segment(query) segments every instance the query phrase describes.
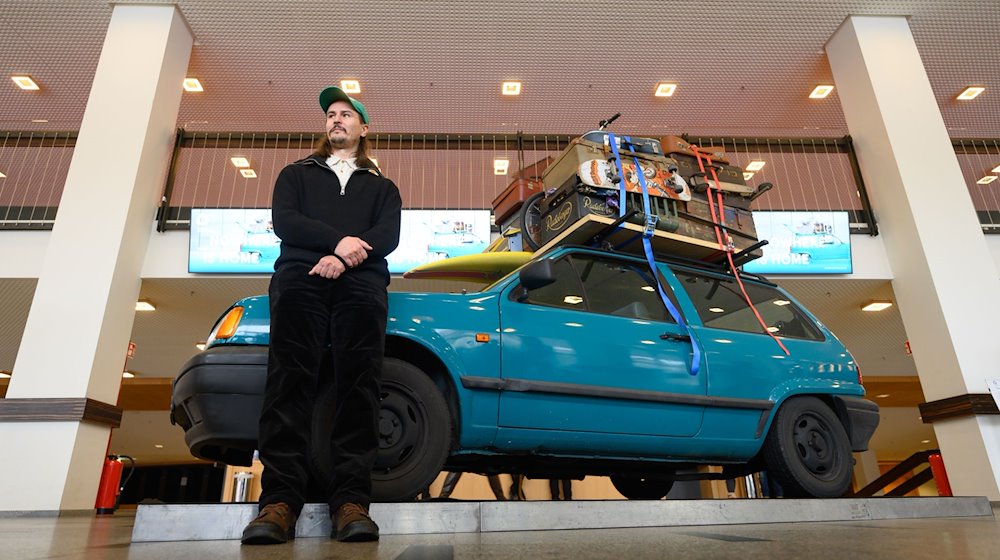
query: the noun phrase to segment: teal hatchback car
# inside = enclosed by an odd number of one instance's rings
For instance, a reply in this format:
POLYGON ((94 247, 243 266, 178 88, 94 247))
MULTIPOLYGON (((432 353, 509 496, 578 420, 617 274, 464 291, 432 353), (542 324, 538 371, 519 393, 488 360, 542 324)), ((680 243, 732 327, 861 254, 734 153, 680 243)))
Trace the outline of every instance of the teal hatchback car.
MULTIPOLYGON (((693 263, 658 261, 654 271, 642 258, 582 247, 560 247, 539 256, 481 291, 468 293, 391 293, 382 388, 381 444, 372 480, 376 501, 410 500, 443 470, 485 473, 522 473, 530 477, 563 479, 605 474, 627 498, 661 499, 676 480, 740 476, 766 468, 788 497, 837 497, 850 489, 853 451, 865 450, 879 420, 878 406, 865 399, 858 365, 835 336, 782 289, 759 276, 743 275, 741 288, 733 274, 693 263), (657 289, 657 277, 681 319, 674 321, 657 289), (723 474, 707 474, 698 465, 724 465, 723 474)), ((185 430, 185 438, 194 456, 247 466, 256 447, 257 423, 265 382, 268 338, 268 298, 252 297, 236 302, 215 325, 207 349, 186 363, 174 383, 171 418, 185 430)), ((317 445, 314 475, 322 478, 329 470, 329 459, 317 445)), ((319 393, 317 423, 329 422, 328 395, 319 393)))

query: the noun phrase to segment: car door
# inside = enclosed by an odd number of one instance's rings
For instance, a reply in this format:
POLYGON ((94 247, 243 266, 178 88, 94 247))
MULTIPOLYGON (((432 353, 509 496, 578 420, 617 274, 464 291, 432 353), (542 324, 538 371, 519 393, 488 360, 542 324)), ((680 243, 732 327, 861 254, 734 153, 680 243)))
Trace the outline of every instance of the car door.
POLYGON ((501 300, 502 354, 502 388, 499 413, 499 427, 662 436, 691 436, 698 432, 702 421, 706 374, 690 375, 692 345, 681 337, 662 337, 682 334, 682 330, 670 317, 655 290, 654 279, 647 264, 642 260, 600 255, 583 251, 558 257, 553 263, 556 281, 548 286, 528 291, 515 281, 501 300))

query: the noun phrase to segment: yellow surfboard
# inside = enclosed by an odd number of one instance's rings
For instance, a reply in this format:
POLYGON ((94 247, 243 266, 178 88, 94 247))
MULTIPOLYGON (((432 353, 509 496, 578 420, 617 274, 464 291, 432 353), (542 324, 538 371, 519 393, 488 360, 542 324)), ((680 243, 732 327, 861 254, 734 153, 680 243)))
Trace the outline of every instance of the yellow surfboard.
POLYGON ((403 278, 460 280, 490 283, 497 280, 531 260, 533 252, 524 252, 497 251, 499 252, 486 252, 443 259, 424 264, 414 268, 403 274, 403 278))

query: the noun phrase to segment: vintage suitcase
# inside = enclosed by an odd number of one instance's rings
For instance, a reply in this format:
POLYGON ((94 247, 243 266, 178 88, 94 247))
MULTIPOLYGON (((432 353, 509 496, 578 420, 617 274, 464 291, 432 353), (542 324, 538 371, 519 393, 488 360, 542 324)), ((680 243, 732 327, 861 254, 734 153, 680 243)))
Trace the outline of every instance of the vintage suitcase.
MULTIPOLYGON (((635 162, 639 159, 639 169, 644 177, 647 190, 651 196, 665 197, 684 201, 691 200, 691 191, 678 172, 674 161, 663 158, 647 159, 624 157, 622 163, 626 191, 642 194, 642 184, 639 180, 635 162)), ((612 177, 617 175, 617 167, 614 162, 603 159, 591 159, 581 163, 577 175, 580 182, 593 188, 618 189, 618 185, 613 182, 612 177)))
MULTIPOLYGON (((617 149, 638 153, 660 156, 664 155, 663 149, 659 140, 651 138, 615 134, 617 149)), ((604 146, 610 147, 609 133, 605 131, 591 131, 581 136, 582 139, 604 146)))
POLYGON ((511 182, 505 190, 493 200, 493 211, 496 224, 502 224, 506 223, 508 219, 512 218, 521 207, 524 201, 534 194, 544 190, 543 184, 540 180, 530 179, 518 178, 511 182))
MULTIPOLYGON (((749 197, 755 192, 754 188, 746 185, 742 169, 735 166, 724 164, 715 164, 720 186, 724 192, 749 197)), ((695 157, 681 154, 675 154, 671 157, 677 162, 680 174, 685 180, 690 188, 696 192, 704 192, 712 179, 710 171, 707 177, 702 174, 698 161, 695 157)))
POLYGON ((555 156, 546 156, 546 157, 515 172, 511 177, 515 179, 523 179, 540 180, 546 168, 555 160, 555 156))
MULTIPOLYGON (((555 190, 574 185, 581 180, 596 187, 604 187, 604 180, 611 166, 606 160, 613 154, 606 145, 581 138, 575 138, 556 158, 545 170, 542 180, 547 190, 555 190)), ((659 185, 651 185, 650 194, 657 196, 666 196, 671 198, 686 199, 690 194, 684 181, 670 181, 669 187, 667 178, 678 164, 671 159, 659 155, 631 152, 623 150, 620 154, 623 161, 623 167, 631 167, 632 177, 626 172, 626 185, 629 191, 642 192, 637 179, 634 174, 634 160, 638 160, 647 178, 661 177, 659 185)), ((609 177, 607 184, 611 184, 609 177)))
MULTIPOLYGON (((692 200, 683 204, 684 208, 680 209, 678 233, 685 236, 714 242, 717 240, 710 207, 706 198, 696 194, 692 200)), ((758 242, 754 221, 751 211, 747 209, 724 205, 722 209, 724 218, 724 223, 730 235, 731 240, 737 250, 745 249, 758 242)), ((716 212, 720 211, 716 206, 716 212)))
POLYGON ((546 156, 546 157, 513 173, 513 181, 493 200, 492 207, 496 224, 503 224, 510 220, 529 197, 543 190, 541 178, 546 168, 555 160, 555 156, 546 156))
MULTIPOLYGON (((667 136, 659 138, 661 145, 665 154, 669 156, 672 154, 681 154, 694 157, 696 154, 691 144, 679 136, 667 136)), ((724 149, 721 148, 708 146, 704 147, 698 146, 698 150, 704 155, 710 156, 713 162, 726 164, 730 163, 726 156, 724 149)))
MULTIPOLYGON (((565 229, 587 215, 593 215, 615 219, 619 217, 619 191, 612 189, 599 189, 580 183, 566 185, 541 201, 540 206, 541 220, 540 218, 539 244, 544 244, 558 236, 565 229)), ((658 216, 657 230, 672 232, 678 228, 678 205, 683 203, 664 197, 650 197, 651 214, 658 216)), ((629 218, 629 222, 641 225, 645 224, 642 194, 627 192, 626 211, 636 210, 638 214, 629 218)))

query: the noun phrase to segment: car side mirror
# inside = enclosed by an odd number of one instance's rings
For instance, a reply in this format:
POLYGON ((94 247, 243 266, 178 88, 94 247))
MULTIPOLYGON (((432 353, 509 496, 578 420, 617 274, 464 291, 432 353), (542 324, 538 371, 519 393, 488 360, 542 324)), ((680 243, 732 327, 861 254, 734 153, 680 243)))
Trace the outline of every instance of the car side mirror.
POLYGON ((528 264, 521 269, 519 273, 520 284, 528 290, 532 290, 544 287, 551 284, 556 280, 551 259, 541 259, 528 264))

